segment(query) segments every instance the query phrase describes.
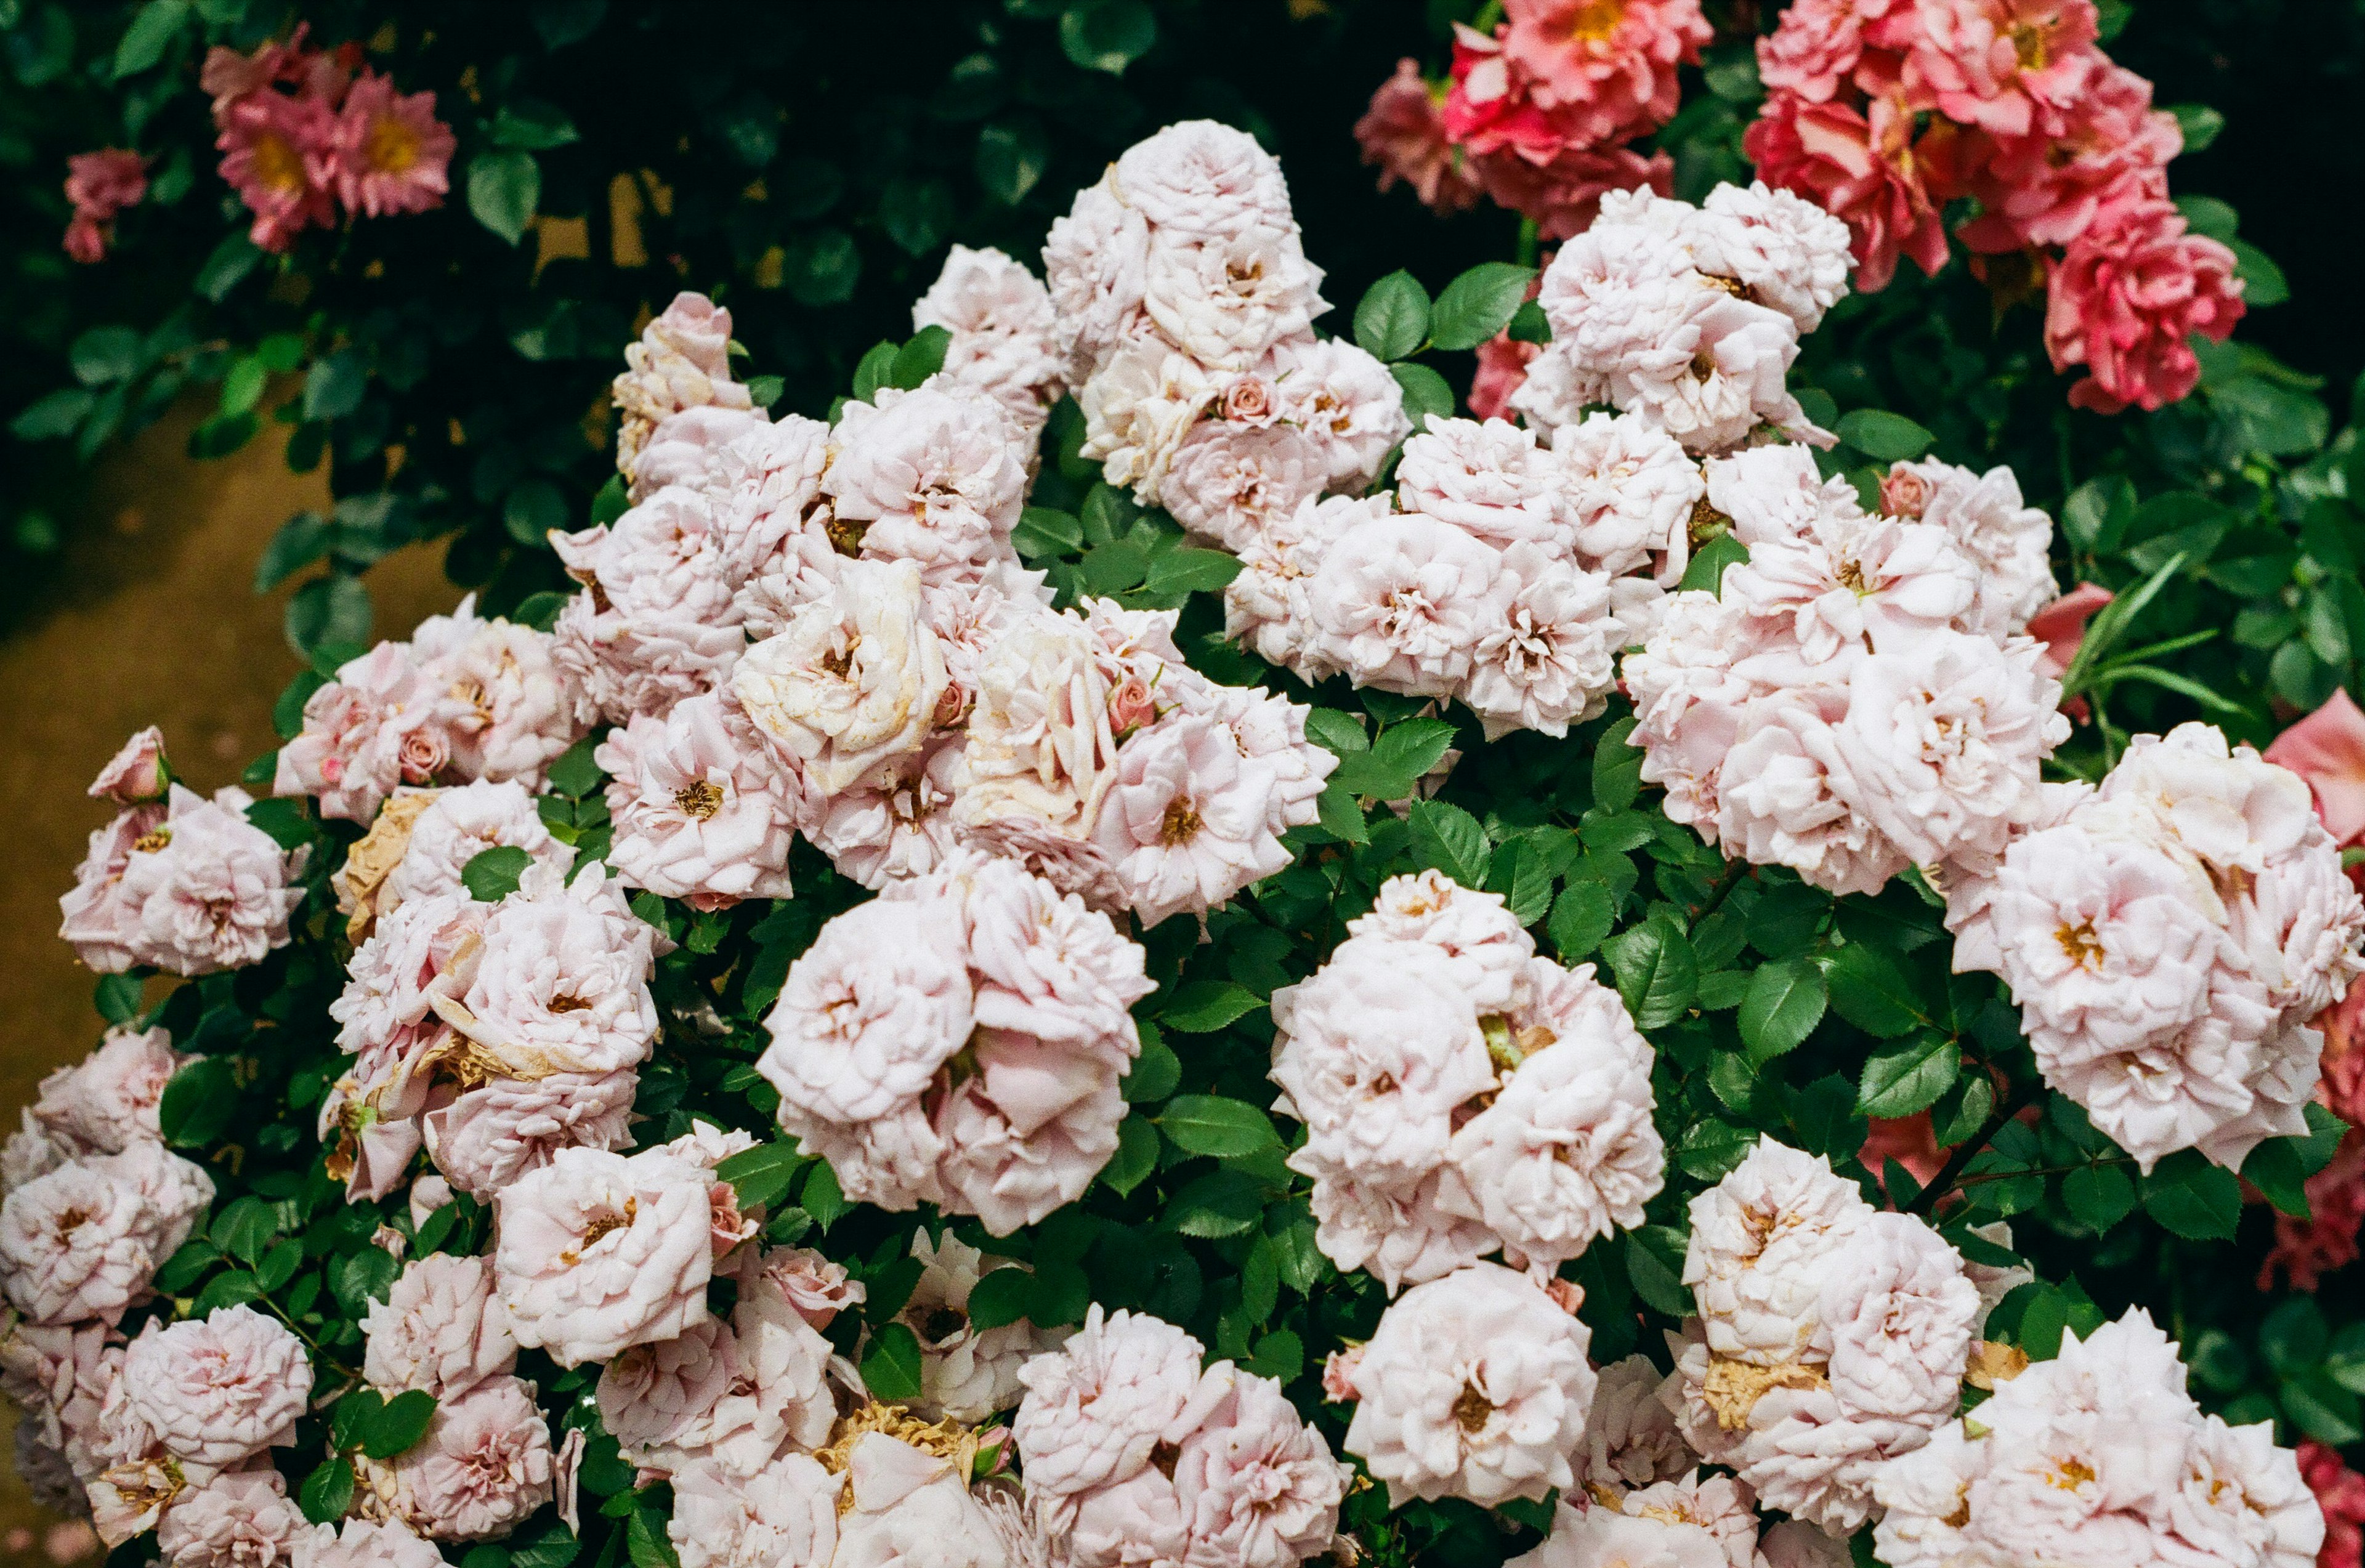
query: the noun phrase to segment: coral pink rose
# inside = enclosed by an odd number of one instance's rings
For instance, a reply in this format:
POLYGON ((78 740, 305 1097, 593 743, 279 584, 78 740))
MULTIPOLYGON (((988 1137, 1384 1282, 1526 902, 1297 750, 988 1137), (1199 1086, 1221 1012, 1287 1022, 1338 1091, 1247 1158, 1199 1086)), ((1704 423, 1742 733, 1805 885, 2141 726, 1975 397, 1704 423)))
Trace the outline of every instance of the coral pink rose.
POLYGON ((2348 1466, 2337 1450, 2313 1440, 2303 1440, 2296 1450, 2301 1473, 2321 1508, 2326 1525, 2325 1541, 2317 1559, 2318 1568, 2359 1568, 2365 1560, 2365 1477, 2348 1466))
POLYGON ((1855 286, 1866 293, 1887 286, 1901 254, 1934 275, 1947 260, 1947 240, 1942 208, 1954 196, 1955 127, 1937 120, 1917 135, 1915 115, 1897 98, 1875 98, 1865 112, 1837 102, 1818 104, 1793 93, 1770 94, 1743 139, 1744 151, 1766 184, 1800 193, 1848 224, 1858 265, 1855 286))
POLYGON ((148 188, 144 159, 135 151, 120 149, 106 149, 69 156, 64 192, 74 211, 64 235, 63 247, 74 261, 87 264, 103 260, 111 233, 109 226, 120 212, 142 200, 148 188))
POLYGON ((2198 385, 2201 365, 2188 341, 2196 333, 2213 342, 2224 342, 2245 310, 2234 252, 2215 240, 2189 232, 2185 218, 2166 201, 2145 201, 2119 209, 2076 240, 2049 271, 2045 341, 2057 371, 2081 365, 2089 372, 2068 393, 2071 404, 2108 414, 2133 405, 2149 410, 2183 398, 2198 385))
POLYGON ((1467 405, 1480 420, 1509 417, 1510 397, 1526 382, 1529 364, 1542 351, 1541 344, 1511 340, 1506 331, 1477 346, 1477 367, 1467 394, 1467 405))
POLYGON ((2359 1229, 2365 1221, 2365 1135, 2351 1127, 2334 1159, 2304 1183, 2310 1215, 2305 1221, 2279 1213, 2275 1215, 2276 1240, 2257 1278, 2260 1292, 2273 1291, 2278 1273, 2285 1275, 2292 1290, 2316 1291, 2322 1276, 2353 1263, 2359 1255, 2359 1229))
POLYGON ((1375 90, 1365 114, 1357 121, 1353 130, 1364 162, 1381 169, 1378 186, 1384 193, 1400 181, 1410 186, 1425 206, 1444 214, 1473 207, 1481 193, 1447 133, 1440 110, 1440 96, 1423 77, 1415 61, 1400 60, 1395 72, 1375 90))
POLYGON ((1506 0, 1501 37, 1504 59, 1524 80, 1534 101, 1561 118, 1572 141, 1595 147, 1664 124, 1674 115, 1678 98, 1677 65, 1698 62, 1700 47, 1714 36, 1696 0, 1506 0))
POLYGON ((1955 122, 2007 136, 2058 133, 2102 58, 2094 47, 2099 19, 2092 0, 1917 0, 1904 63, 1903 84, 1917 106, 1927 104, 1955 122))
POLYGON ((261 249, 276 253, 288 250, 299 231, 311 225, 329 227, 334 223, 334 205, 326 177, 330 144, 335 129, 335 116, 325 98, 264 91, 240 99, 230 109, 216 144, 224 153, 219 171, 253 214, 249 238, 261 249))
POLYGON ((2028 247, 2068 245, 2107 212, 2132 203, 2167 198, 2166 163, 2181 150, 2182 137, 2173 115, 2151 108, 2151 83, 2113 64, 2097 73, 2088 89, 2074 101, 2061 134, 2001 138, 1968 172, 1986 212, 1960 231, 1965 242, 1976 251, 1999 253, 2028 247))
POLYGON ((2365 839, 2365 713, 2344 689, 2339 689, 2318 709, 2283 731, 2264 751, 2264 759, 2299 774, 2309 785, 2318 816, 2337 844, 2346 846, 2365 839))
POLYGON ((330 167, 340 201, 351 211, 373 217, 422 211, 440 206, 448 188, 447 169, 457 142, 449 127, 434 118, 434 93, 397 94, 390 80, 364 68, 348 93, 334 127, 330 146, 330 167))

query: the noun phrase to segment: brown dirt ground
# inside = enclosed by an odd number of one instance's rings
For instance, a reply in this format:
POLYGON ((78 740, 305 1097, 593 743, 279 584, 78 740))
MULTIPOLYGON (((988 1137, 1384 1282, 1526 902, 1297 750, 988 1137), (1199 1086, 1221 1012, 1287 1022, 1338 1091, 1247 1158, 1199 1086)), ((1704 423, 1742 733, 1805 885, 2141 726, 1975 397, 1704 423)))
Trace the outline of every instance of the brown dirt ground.
MULTIPOLYGON (((149 722, 161 726, 176 769, 202 790, 236 781, 249 759, 275 745, 269 710, 297 666, 279 630, 289 586, 259 599, 251 588, 254 562, 270 533, 294 510, 326 506, 323 476, 288 474, 269 436, 230 460, 199 464, 185 455, 185 435, 204 410, 185 408, 99 463, 64 525, 65 554, 53 588, 0 635, 0 734, 14 737, 0 757, 0 1133, 12 1128, 45 1073, 89 1050, 101 1028, 91 1005, 92 978, 56 935, 59 898, 106 812, 84 788, 127 735, 149 722)), ((377 634, 395 635, 457 601, 434 550, 409 550, 372 571, 377 634)), ((33 1506, 13 1469, 14 1414, 0 1406, 0 1559, 35 1562, 52 1519, 33 1506)))

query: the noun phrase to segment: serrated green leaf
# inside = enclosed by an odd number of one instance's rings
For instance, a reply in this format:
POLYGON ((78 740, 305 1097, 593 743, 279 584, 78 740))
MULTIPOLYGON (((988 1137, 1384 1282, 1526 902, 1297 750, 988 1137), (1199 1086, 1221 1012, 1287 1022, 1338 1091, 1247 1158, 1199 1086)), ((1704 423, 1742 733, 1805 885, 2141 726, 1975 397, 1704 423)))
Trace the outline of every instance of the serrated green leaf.
POLYGON ((1145 584, 1150 593, 1163 597, 1184 592, 1216 592, 1228 585, 1243 567, 1239 558, 1219 551, 1182 546, 1157 555, 1150 562, 1145 584))
POLYGON ((470 212, 481 225, 511 246, 518 244, 535 216, 541 194, 541 170, 532 153, 520 150, 479 151, 469 162, 466 177, 466 198, 470 212))
POLYGON ((1158 1022, 1166 1029, 1183 1034, 1208 1034, 1221 1030, 1241 1016, 1264 1005, 1258 997, 1232 981, 1200 981, 1188 982, 1173 990, 1158 1014, 1158 1022))
POLYGON ((425 1434, 438 1406, 433 1394, 414 1388, 393 1395, 365 1421, 360 1442, 361 1450, 373 1460, 391 1460, 414 1447, 425 1434))
POLYGON ((922 1391, 920 1349, 912 1329, 897 1321, 880 1327, 860 1365, 865 1388, 875 1399, 887 1402, 916 1399, 922 1391))
POLYGON ((1857 1028, 1882 1039, 1901 1036, 1926 1021, 1903 973, 1889 956, 1868 944, 1857 942, 1839 948, 1825 974, 1831 1008, 1857 1028))
POLYGON ((784 1197, 807 1161, 792 1142, 775 1139, 727 1158, 715 1168, 716 1176, 733 1185, 741 1209, 769 1208, 784 1197))
POLYGON ((2106 1233, 2134 1211, 2137 1199, 2135 1185, 2124 1170, 2111 1166, 2089 1166, 2068 1172, 2062 1181, 2063 1199, 2072 1215, 2099 1234, 2106 1233))
POLYGON ((1428 800, 1413 801, 1407 818, 1413 852, 1422 863, 1440 870, 1463 887, 1475 889, 1483 887, 1491 850, 1485 830, 1471 813, 1451 803, 1428 800))
POLYGON ((1761 1066, 1796 1048, 1810 1036, 1825 1014, 1829 995, 1821 969, 1803 958, 1788 958, 1760 966, 1752 977, 1740 1002, 1736 1024, 1752 1064, 1761 1066))
POLYGON ((306 1518, 315 1524, 331 1524, 343 1519, 351 1504, 355 1484, 354 1469, 349 1458, 332 1455, 315 1469, 299 1486, 297 1501, 306 1518))
POLYGON ((1216 1096, 1187 1095, 1174 1097, 1155 1120, 1166 1137, 1189 1154, 1225 1158, 1247 1156, 1276 1145, 1279 1139, 1267 1112, 1241 1101, 1216 1096))
POLYGON ((464 866, 461 879, 473 899, 494 903, 516 891, 523 873, 533 862, 528 851, 512 846, 499 846, 479 852, 464 866))
POLYGON ((1419 349, 1429 334, 1430 302, 1425 288, 1407 272, 1400 270, 1379 279, 1368 289, 1356 308, 1353 322, 1354 341, 1367 353, 1383 361, 1403 360, 1419 349))
POLYGON ((1474 349, 1503 330, 1519 308, 1535 274, 1534 269, 1508 263, 1482 263, 1454 278, 1440 294, 1430 313, 1429 336, 1436 348, 1451 351, 1474 349))
POLYGON ((1554 903, 1546 928, 1559 959, 1564 965, 1574 965, 1583 960, 1608 936, 1615 922, 1615 900, 1609 889, 1597 881, 1570 881, 1554 903))
POLYGON ((1698 979, 1697 961, 1686 935, 1670 925, 1652 922, 1630 929, 1604 945, 1603 952, 1614 973, 1618 990, 1637 1026, 1646 1032, 1666 1026, 1684 1015, 1692 1004, 1698 979))
POLYGON ((1186 1236, 1213 1239, 1241 1234, 1254 1226, 1262 1210, 1261 1190, 1253 1179, 1232 1170, 1220 1170, 1192 1182, 1173 1195, 1161 1217, 1164 1225, 1186 1236))
POLYGON ((2162 1160, 2142 1182, 2142 1203, 2147 1214, 2174 1234, 2193 1240, 2226 1239, 2234 1235, 2241 1212, 2240 1182, 2234 1173, 2210 1163, 2194 1150, 2183 1150, 2162 1160))
POLYGON ((1843 442, 1878 462, 1910 461, 1921 456, 1936 439, 1930 431, 1906 417, 1882 409, 1864 409, 1850 411, 1841 417, 1834 430, 1843 442))
POLYGON ((1955 1040, 1933 1032, 1918 1035, 1900 1049, 1873 1055, 1866 1062, 1860 1081, 1857 1107, 1868 1116, 1889 1118, 1907 1116, 1929 1108, 1956 1081, 1961 1068, 1961 1047, 1955 1040))
POLYGON ((1404 409, 1416 433, 1427 430, 1429 417, 1452 418, 1455 406, 1454 393, 1442 375, 1428 365, 1402 361, 1388 367, 1402 394, 1404 409))

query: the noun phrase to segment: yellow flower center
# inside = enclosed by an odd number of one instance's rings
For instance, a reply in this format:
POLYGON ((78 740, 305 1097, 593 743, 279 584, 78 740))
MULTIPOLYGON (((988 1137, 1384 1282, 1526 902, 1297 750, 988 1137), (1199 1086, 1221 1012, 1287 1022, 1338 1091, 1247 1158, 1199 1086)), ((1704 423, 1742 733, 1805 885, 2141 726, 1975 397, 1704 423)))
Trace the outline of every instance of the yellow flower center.
POLYGON ((2107 954, 2090 919, 2074 926, 2065 924, 2057 929, 2056 939, 2066 956, 2079 968, 2090 971, 2099 971, 2107 954))
POLYGON ((418 161, 420 142, 416 131, 406 122, 391 115, 382 115, 373 122, 365 138, 363 151, 365 162, 374 172, 398 175, 407 173, 418 161))
POLYGON ((252 156, 252 166, 260 182, 273 191, 285 195, 299 194, 308 185, 303 159, 300 153, 287 139, 275 132, 266 134, 255 142, 252 156))
POLYGON ((701 780, 684 787, 675 792, 676 806, 687 816, 701 821, 712 818, 722 807, 724 794, 721 787, 710 781, 701 780))
POLYGON ((144 853, 157 853, 172 843, 173 832, 169 826, 159 825, 136 838, 131 846, 134 850, 144 853))
POLYGON ((1571 40, 1581 43, 1598 44, 1608 40, 1622 20, 1625 8, 1624 0, 1587 0, 1576 8, 1570 28, 1571 40))

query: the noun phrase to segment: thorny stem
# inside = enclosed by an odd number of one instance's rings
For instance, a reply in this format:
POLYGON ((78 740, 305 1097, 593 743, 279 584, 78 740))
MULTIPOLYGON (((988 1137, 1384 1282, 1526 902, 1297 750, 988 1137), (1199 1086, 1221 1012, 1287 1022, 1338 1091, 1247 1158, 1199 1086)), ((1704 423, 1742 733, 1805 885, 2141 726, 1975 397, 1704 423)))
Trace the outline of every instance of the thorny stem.
POLYGON ((2038 1096, 2042 1085, 2034 1081, 2016 1087, 2011 1095, 1998 1104, 1975 1135, 1955 1148, 1939 1171, 1904 1212, 1925 1216, 1933 1214, 1941 1199, 1956 1189, 1964 1170, 2002 1128, 2038 1096))
POLYGON ((1711 888, 1705 901, 1690 918, 1689 930, 1694 931, 1721 907, 1734 889, 1749 871, 1749 862, 1736 858, 1726 862, 1722 872, 1711 888))

